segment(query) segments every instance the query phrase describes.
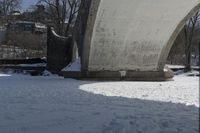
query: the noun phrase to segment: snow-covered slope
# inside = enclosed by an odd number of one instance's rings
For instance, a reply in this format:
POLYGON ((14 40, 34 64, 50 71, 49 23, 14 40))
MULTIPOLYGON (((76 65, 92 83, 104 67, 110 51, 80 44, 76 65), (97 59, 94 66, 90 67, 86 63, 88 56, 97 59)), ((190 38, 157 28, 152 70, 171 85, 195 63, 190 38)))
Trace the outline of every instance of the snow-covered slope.
POLYGON ((106 82, 84 81, 79 81, 71 79, 64 79, 60 77, 48 76, 50 77, 33 77, 25 75, 7 74, 0 74, 0 133, 159 133, 163 132, 170 133, 198 133, 199 88, 199 78, 197 77, 175 76, 174 81, 162 82, 106 82))
POLYGON ((66 67, 61 70, 63 71, 77 71, 75 72, 81 71, 81 63, 80 59, 76 59, 72 64, 70 64, 66 67))

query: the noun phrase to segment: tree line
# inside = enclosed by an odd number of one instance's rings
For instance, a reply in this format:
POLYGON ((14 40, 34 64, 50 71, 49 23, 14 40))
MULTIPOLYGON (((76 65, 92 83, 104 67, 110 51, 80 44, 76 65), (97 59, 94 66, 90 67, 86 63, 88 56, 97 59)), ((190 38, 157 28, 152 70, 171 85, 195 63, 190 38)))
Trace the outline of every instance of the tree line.
MULTIPOLYGON (((187 71, 191 71, 191 49, 193 44, 192 42, 194 38, 194 34, 196 29, 196 27, 200 25, 200 11, 197 11, 194 16, 187 21, 184 27, 185 41, 184 47, 185 49, 185 68, 186 66, 185 70, 187 71)), ((200 46, 200 37, 199 39, 199 48, 200 46)))
MULTIPOLYGON (((71 27, 72 27, 78 12, 80 8, 81 2, 81 0, 38 0, 37 5, 39 5, 40 4, 45 6, 45 13, 46 17, 50 18, 51 22, 57 33, 58 34, 63 36, 67 36, 71 33, 69 33, 71 27)), ((21 8, 22 0, 0 0, 0 14, 5 16, 9 15, 9 13, 15 10, 17 10, 21 8)))

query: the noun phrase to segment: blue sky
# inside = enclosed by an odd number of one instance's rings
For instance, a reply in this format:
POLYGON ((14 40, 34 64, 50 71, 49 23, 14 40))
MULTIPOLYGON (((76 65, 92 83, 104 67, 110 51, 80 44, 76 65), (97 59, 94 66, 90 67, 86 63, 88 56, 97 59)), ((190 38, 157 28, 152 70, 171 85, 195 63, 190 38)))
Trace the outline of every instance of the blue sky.
POLYGON ((22 10, 25 10, 31 6, 29 5, 33 5, 36 4, 38 0, 22 0, 22 10))

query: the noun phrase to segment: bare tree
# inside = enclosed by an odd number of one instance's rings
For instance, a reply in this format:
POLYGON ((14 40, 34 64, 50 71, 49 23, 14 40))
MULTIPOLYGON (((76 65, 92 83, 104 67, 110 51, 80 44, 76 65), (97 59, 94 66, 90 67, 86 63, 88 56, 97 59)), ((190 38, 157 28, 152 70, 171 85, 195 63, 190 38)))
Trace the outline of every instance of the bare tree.
POLYGON ((53 23, 57 33, 60 35, 63 35, 68 36, 69 34, 71 24, 72 26, 73 21, 75 18, 78 11, 79 11, 80 5, 81 0, 39 0, 38 3, 44 3, 48 6, 47 11, 48 9, 48 13, 51 17, 51 19, 53 23))
POLYGON ((68 11, 69 9, 69 16, 68 23, 69 23, 66 28, 65 33, 65 35, 68 35, 70 26, 75 17, 75 16, 78 12, 80 8, 81 0, 68 0, 69 7, 68 11))
POLYGON ((190 71, 191 69, 191 53, 192 43, 194 35, 195 28, 200 19, 200 11, 196 12, 194 16, 190 19, 189 20, 186 24, 184 28, 185 36, 185 54, 186 58, 185 63, 186 71, 190 71))
POLYGON ((23 0, 0 0, 0 9, 3 15, 7 15, 12 11, 16 9, 20 8, 22 1, 23 0))

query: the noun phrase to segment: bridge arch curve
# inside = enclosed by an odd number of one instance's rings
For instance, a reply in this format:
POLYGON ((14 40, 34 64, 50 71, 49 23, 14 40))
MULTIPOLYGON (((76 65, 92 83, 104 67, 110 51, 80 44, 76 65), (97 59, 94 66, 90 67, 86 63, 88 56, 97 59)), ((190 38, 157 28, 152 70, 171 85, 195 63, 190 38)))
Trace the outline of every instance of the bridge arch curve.
POLYGON ((176 39, 180 33, 186 23, 190 18, 194 16, 194 15, 200 8, 200 3, 199 3, 191 9, 188 13, 180 22, 175 29, 170 38, 166 44, 166 45, 167 46, 163 47, 160 57, 158 64, 158 67, 159 65, 161 69, 163 68, 165 64, 170 51, 176 39))

